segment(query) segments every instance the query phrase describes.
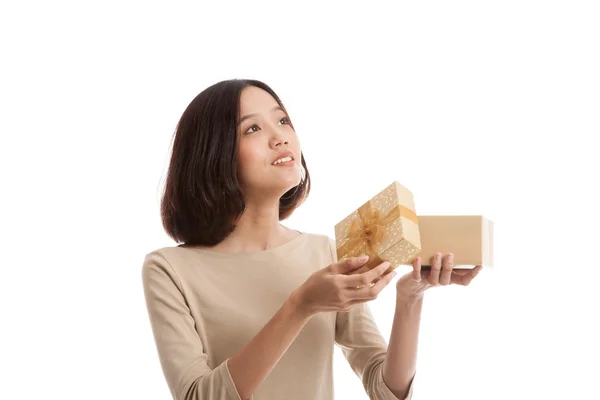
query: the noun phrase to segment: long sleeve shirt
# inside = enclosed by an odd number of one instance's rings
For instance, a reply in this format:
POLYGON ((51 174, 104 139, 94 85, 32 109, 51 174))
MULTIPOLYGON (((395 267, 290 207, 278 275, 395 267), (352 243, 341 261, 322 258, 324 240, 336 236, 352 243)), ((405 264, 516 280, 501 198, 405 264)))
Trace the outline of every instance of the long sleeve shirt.
MULTIPOLYGON (((261 330, 288 298, 290 294, 307 280, 312 273, 337 261, 335 241, 327 235, 303 232, 285 244, 267 250, 241 254, 227 253, 199 247, 178 246, 158 248, 145 255, 142 268, 142 280, 146 305, 162 371, 173 398, 177 400, 241 400, 228 369, 228 360, 234 355, 261 330)), ((351 368, 361 380, 368 397, 373 400, 398 400, 383 381, 382 366, 387 350, 387 343, 382 336, 366 303, 362 303, 345 312, 322 312, 311 317, 275 366, 252 395, 251 400, 334 400, 333 369, 334 345, 340 346, 351 368)), ((412 384, 409 393, 405 400, 412 398, 412 384)))

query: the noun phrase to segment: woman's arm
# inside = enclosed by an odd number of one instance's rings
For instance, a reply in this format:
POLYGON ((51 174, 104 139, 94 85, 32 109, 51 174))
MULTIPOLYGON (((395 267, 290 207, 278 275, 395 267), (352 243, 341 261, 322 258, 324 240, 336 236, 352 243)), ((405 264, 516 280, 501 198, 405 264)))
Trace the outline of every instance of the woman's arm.
POLYGON ((423 301, 423 294, 409 298, 398 295, 396 301, 396 308, 387 352, 383 366, 383 379, 386 384, 398 399, 404 399, 409 392, 416 372, 418 338, 419 334, 420 320, 423 301))
POLYGON ((196 321, 191 316, 179 278, 164 256, 158 250, 147 255, 142 270, 143 287, 148 311, 159 357, 165 377, 173 398, 179 400, 248 400, 277 363, 309 319, 309 315, 301 308, 294 291, 261 331, 236 354, 211 368, 204 346, 195 328, 196 321))
POLYGON ((302 313, 296 296, 294 292, 256 336, 249 341, 237 354, 229 359, 228 365, 230 373, 241 399, 245 400, 249 398, 268 375, 297 336, 310 317, 307 313, 302 313))

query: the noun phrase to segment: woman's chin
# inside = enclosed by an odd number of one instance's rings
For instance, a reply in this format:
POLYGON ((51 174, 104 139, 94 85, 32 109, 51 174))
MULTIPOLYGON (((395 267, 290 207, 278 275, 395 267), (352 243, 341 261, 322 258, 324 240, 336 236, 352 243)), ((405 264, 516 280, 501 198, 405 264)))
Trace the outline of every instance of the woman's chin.
POLYGON ((290 176, 283 178, 281 178, 280 183, 281 181, 281 185, 288 188, 288 190, 293 188, 299 185, 302 181, 301 179, 302 179, 300 175, 294 176, 290 175, 290 176))
POLYGON ((282 195, 284 195, 289 192, 291 191, 298 190, 298 187, 301 182, 299 179, 298 181, 285 186, 282 190, 284 191, 282 195))

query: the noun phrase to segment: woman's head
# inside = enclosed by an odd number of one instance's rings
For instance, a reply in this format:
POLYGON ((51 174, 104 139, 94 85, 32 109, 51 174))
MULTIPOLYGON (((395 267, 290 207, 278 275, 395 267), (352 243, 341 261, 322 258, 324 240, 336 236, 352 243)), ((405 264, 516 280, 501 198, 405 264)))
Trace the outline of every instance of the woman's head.
POLYGON ((279 207, 279 221, 287 218, 306 198, 310 191, 310 176, 291 120, 282 102, 272 89, 260 81, 235 79, 220 82, 205 89, 188 105, 177 125, 161 209, 162 224, 169 235, 176 241, 191 245, 216 245, 234 230, 236 221, 249 205, 279 207), (294 160, 291 164, 273 165, 280 153, 291 152, 294 160))

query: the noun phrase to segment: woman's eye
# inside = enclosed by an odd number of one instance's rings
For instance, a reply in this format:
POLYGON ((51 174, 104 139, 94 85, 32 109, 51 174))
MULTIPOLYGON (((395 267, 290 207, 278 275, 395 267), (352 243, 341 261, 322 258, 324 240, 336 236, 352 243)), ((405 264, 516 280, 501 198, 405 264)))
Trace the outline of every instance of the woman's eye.
MULTIPOLYGON (((255 124, 248 128, 248 129, 246 132, 246 134, 255 132, 261 128, 257 127, 259 126, 255 124)), ((282 117, 279 121, 280 124, 286 124, 290 125, 291 123, 289 117, 285 116, 287 117, 282 117)))

